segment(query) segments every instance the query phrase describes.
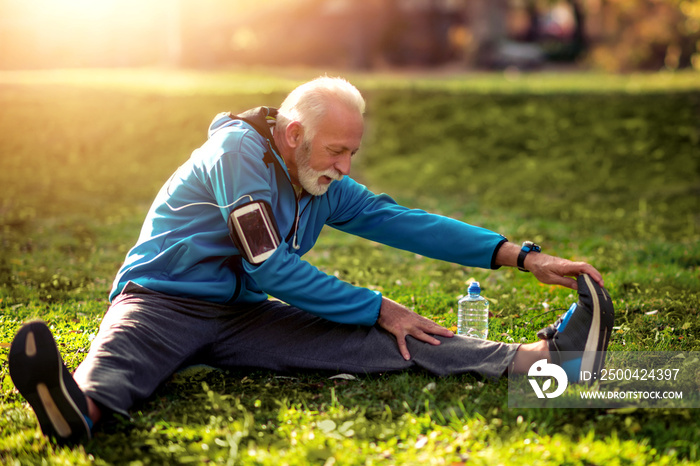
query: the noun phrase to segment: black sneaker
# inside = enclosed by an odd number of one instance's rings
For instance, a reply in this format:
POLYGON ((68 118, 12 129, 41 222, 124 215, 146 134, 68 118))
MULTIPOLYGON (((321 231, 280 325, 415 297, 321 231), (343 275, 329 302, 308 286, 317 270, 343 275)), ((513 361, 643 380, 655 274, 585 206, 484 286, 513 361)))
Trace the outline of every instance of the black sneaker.
POLYGON ((62 444, 77 443, 91 438, 91 422, 88 416, 87 400, 63 362, 50 330, 43 321, 35 320, 24 324, 17 333, 11 345, 9 356, 9 365, 10 375, 18 391, 32 406, 44 434, 62 444))
POLYGON ((555 323, 539 331, 537 335, 540 339, 547 340, 552 362, 561 366, 566 372, 570 382, 578 382, 583 371, 599 375, 604 363, 605 354, 614 322, 614 310, 610 296, 605 289, 601 287, 588 275, 580 275, 577 280, 579 298, 578 302, 573 304, 566 313, 559 317, 555 323))

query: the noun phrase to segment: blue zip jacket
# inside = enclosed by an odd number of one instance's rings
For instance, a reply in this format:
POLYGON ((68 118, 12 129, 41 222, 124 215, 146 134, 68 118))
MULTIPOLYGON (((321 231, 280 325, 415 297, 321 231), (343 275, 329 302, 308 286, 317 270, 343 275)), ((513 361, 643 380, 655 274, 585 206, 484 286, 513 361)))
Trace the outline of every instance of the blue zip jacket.
POLYGON ((333 182, 324 196, 311 196, 306 192, 298 201, 283 159, 270 148, 266 139, 245 122, 220 113, 209 127, 209 138, 173 175, 161 189, 149 210, 136 245, 130 250, 114 282, 110 300, 119 294, 129 281, 168 295, 192 298, 224 304, 262 302, 270 295, 299 308, 336 322, 371 325, 377 321, 382 298, 379 292, 355 286, 326 274, 301 258, 313 247, 324 225, 391 246, 433 258, 481 268, 495 268, 494 260, 496 252, 505 239, 499 234, 442 216, 400 206, 386 194, 375 194, 349 177, 333 182), (273 255, 260 265, 252 265, 243 259, 230 238, 227 223, 230 212, 240 205, 249 202, 251 198, 269 203, 283 241, 273 255), (266 151, 273 154, 277 163, 265 156, 266 151), (300 218, 295 230, 296 215, 300 218))

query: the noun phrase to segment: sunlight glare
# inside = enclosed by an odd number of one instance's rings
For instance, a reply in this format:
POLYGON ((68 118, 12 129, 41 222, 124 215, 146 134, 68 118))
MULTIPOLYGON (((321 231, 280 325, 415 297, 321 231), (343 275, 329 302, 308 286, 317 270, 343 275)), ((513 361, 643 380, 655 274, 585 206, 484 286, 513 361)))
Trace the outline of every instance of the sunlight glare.
POLYGON ((99 21, 107 19, 117 12, 117 8, 118 0, 36 0, 30 3, 33 7, 33 13, 40 17, 48 17, 63 22, 81 23, 87 21, 99 21))

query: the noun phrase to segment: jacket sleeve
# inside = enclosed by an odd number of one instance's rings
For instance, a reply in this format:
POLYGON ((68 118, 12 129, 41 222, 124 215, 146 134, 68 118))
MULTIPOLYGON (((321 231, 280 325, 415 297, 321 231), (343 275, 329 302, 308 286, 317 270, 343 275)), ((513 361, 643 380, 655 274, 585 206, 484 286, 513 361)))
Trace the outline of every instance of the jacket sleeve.
POLYGON ((328 275, 289 251, 289 246, 283 244, 270 258, 258 265, 253 265, 243 260, 244 271, 267 293, 285 302, 311 313, 335 322, 372 326, 378 318, 382 299, 382 295, 378 292, 354 286, 335 277, 328 275))
POLYGON ((495 263, 496 252, 507 239, 498 233, 443 216, 401 206, 386 194, 375 195, 363 186, 346 177, 338 188, 332 192, 334 211, 327 224, 334 228, 394 247, 437 259, 456 263, 466 266, 495 269, 499 267, 495 263))
MULTIPOLYGON (((244 271, 262 291, 287 303, 314 314, 336 322, 366 325, 373 325, 378 318, 382 297, 380 293, 365 288, 357 287, 324 273, 294 253, 292 246, 283 242, 273 255, 257 266, 242 260, 244 271)), ((269 172, 262 158, 261 148, 255 146, 255 138, 244 138, 241 147, 226 148, 229 152, 216 159, 206 174, 207 182, 220 206, 228 205, 240 198, 250 196, 255 200, 262 200, 272 205, 279 193, 272 191, 278 188, 273 187, 269 172)), ((234 206, 221 210, 226 221, 234 206)))

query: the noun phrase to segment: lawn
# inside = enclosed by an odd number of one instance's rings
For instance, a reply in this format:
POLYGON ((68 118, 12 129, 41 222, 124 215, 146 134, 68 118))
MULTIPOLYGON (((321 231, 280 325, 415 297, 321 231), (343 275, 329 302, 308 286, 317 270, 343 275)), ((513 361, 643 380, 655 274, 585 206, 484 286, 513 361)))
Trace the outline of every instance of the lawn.
MULTIPOLYGON (((98 428, 90 444, 72 448, 54 446, 41 436, 30 408, 13 389, 6 364, 10 341, 23 320, 38 316, 49 322, 68 367, 74 370, 84 357, 106 309, 110 284, 126 253, 136 239, 146 210, 160 186, 205 138, 207 125, 216 112, 277 104, 294 85, 315 75, 310 71, 204 73, 140 70, 0 73, 0 381, 0 461, 4 463, 125 464, 223 463, 228 464, 700 464, 700 411, 691 409, 509 409, 507 380, 485 381, 469 375, 440 378, 420 373, 385 374, 344 379, 316 373, 278 374, 262 371, 223 372, 205 367, 191 368, 175 375, 148 401, 133 408, 131 421, 116 419, 98 428)), ((555 255, 592 262, 603 274, 617 312, 611 351, 700 351, 700 81, 697 74, 609 75, 444 75, 352 75, 368 102, 368 131, 352 175, 375 191, 388 193, 406 205, 445 214, 501 232, 515 242, 531 238, 555 255)), ((328 230, 306 259, 342 279, 375 289, 450 328, 456 323, 456 302, 471 277, 480 281, 493 311, 489 338, 506 342, 534 341, 536 331, 552 322, 576 297, 570 290, 538 284, 531 276, 511 269, 489 271, 462 267, 406 253, 328 230)))

